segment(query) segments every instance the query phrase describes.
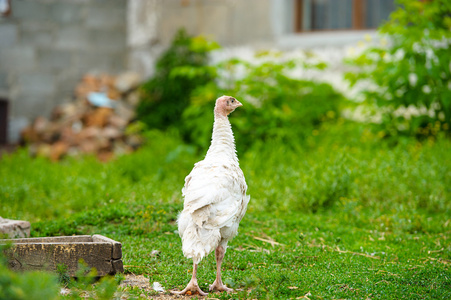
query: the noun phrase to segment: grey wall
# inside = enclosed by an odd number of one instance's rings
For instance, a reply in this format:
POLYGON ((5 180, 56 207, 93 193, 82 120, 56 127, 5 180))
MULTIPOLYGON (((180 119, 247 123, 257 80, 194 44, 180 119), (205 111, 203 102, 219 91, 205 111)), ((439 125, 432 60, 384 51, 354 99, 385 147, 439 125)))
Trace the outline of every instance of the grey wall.
POLYGON ((292 0, 129 0, 128 20, 129 67, 145 75, 150 75, 153 71, 153 65, 160 52, 169 45, 178 29, 185 28, 192 35, 204 35, 218 42, 224 47, 248 46, 262 48, 272 47, 275 35, 284 33, 290 21, 285 18, 291 15, 291 11, 285 12, 286 8, 291 8, 292 0))
POLYGON ((170 43, 176 31, 183 26, 192 35, 206 35, 217 41, 225 48, 246 46, 250 48, 270 48, 277 47, 281 36, 292 33, 293 0, 12 0, 12 14, 7 17, 0 17, 0 97, 9 99, 9 140, 13 142, 17 141, 20 130, 38 115, 48 116, 54 106, 70 100, 75 86, 82 76, 89 72, 99 73, 103 72, 116 73, 127 70, 137 71, 145 77, 152 75, 155 61, 161 53, 170 43))
POLYGON ((185 27, 190 34, 203 34, 212 37, 223 46, 231 46, 255 44, 263 43, 267 45, 271 40, 273 34, 270 19, 270 0, 247 0, 243 1, 235 0, 171 0, 167 1, 162 1, 161 13, 159 21, 159 38, 162 43, 166 44, 170 42, 175 32, 181 27, 185 27))
POLYGON ((115 73, 124 70, 127 62, 126 29, 127 0, 12 0, 11 15, 0 18, 0 95, 9 99, 9 138, 13 143, 17 140, 20 129, 38 115, 47 116, 54 106, 70 99, 76 84, 85 72, 104 72, 115 73))

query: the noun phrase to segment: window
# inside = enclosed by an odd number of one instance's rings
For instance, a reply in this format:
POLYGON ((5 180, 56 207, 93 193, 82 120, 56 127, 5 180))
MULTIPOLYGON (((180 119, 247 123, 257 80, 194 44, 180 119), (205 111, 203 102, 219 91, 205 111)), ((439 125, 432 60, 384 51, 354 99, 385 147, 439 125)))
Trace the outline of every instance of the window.
POLYGON ((376 28, 380 25, 382 21, 388 19, 389 15, 395 8, 394 0, 301 0, 295 0, 295 32, 303 32, 327 30, 336 30, 367 29, 376 28))

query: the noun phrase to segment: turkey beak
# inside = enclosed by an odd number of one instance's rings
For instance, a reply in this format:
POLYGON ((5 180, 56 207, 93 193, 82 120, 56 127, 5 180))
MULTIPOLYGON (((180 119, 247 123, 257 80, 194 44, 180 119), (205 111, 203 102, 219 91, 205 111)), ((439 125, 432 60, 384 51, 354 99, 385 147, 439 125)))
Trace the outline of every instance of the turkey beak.
POLYGON ((244 105, 243 104, 237 100, 236 101, 236 107, 240 107, 244 105))

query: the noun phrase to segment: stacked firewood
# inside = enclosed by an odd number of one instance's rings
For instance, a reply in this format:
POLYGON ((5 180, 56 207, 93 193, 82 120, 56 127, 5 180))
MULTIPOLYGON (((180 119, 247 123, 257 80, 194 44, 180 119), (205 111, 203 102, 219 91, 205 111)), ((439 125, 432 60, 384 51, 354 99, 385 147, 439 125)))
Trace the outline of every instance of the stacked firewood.
POLYGON ((127 127, 135 118, 135 108, 139 100, 137 88, 140 83, 140 76, 134 73, 127 72, 118 76, 104 75, 85 75, 76 88, 74 101, 55 107, 49 119, 42 117, 36 118, 32 124, 24 129, 22 133, 22 140, 29 145, 31 155, 47 157, 54 161, 59 161, 64 155, 71 155, 90 154, 95 155, 102 161, 107 161, 118 154, 131 152, 139 146, 142 141, 139 135, 125 132, 127 127))

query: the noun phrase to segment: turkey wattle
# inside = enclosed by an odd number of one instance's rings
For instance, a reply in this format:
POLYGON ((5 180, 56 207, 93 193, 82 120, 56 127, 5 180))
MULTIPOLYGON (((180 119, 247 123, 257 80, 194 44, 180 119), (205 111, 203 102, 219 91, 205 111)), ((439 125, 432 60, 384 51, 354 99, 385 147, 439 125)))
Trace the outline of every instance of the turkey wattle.
POLYGON ((217 268, 216 279, 209 290, 225 291, 229 292, 233 290, 224 285, 221 279, 221 265, 228 243, 237 233, 239 223, 245 214, 250 197, 246 195, 247 187, 243 173, 239 166, 232 129, 228 118, 229 114, 242 105, 238 100, 229 96, 222 96, 216 100, 214 112, 214 124, 211 144, 204 160, 196 163, 192 171, 185 179, 185 184, 182 190, 184 198, 184 208, 178 218, 178 224, 179 234, 182 240, 182 249, 185 256, 193 260, 193 272, 191 280, 184 290, 180 292, 172 292, 177 294, 196 293, 203 295, 207 294, 200 289, 196 277, 198 263, 207 255, 215 249, 217 268))

